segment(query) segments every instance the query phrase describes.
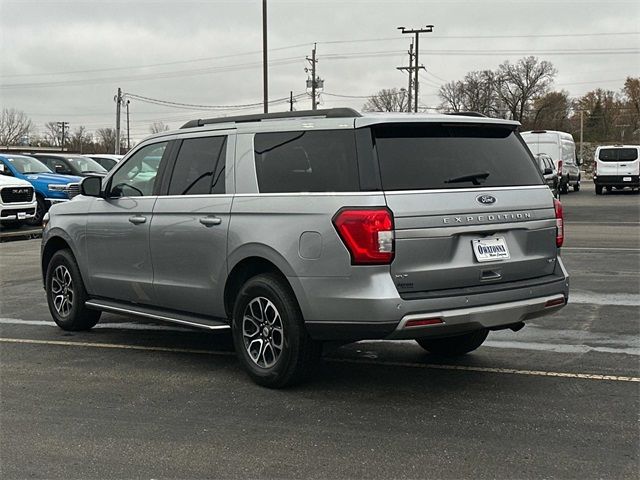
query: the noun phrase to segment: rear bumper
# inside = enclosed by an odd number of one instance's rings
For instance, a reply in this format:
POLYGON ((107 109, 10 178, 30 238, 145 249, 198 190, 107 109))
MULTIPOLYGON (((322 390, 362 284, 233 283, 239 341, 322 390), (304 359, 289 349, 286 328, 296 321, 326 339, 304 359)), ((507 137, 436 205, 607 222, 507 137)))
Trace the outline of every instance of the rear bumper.
POLYGON ((556 275, 550 276, 550 282, 538 282, 534 285, 514 288, 509 284, 504 284, 504 288, 485 293, 463 294, 407 300, 400 297, 388 271, 375 267, 363 277, 354 276, 347 279, 325 278, 289 278, 299 301, 308 331, 312 338, 324 340, 341 340, 418 338, 428 336, 445 336, 481 328, 502 328, 532 318, 553 313, 566 304, 569 293, 569 277, 559 257, 556 275), (417 318, 441 318, 443 323, 417 327, 405 327, 408 321, 417 318), (562 305, 547 306, 547 301, 564 298, 562 305))
POLYGON ((636 187, 640 186, 640 175, 632 175, 614 176, 608 175, 606 176, 594 175, 593 179, 595 184, 600 186, 631 187, 636 187), (630 178, 630 181, 624 181, 624 178, 630 178))

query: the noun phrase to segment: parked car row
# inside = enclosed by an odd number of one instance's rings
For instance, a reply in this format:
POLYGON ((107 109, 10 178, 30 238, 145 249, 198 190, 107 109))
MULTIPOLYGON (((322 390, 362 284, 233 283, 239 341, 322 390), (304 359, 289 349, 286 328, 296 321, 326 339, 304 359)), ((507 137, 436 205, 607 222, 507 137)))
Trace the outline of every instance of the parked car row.
POLYGON ((52 204, 67 201, 79 193, 79 183, 82 177, 90 176, 103 176, 123 157, 114 155, 95 155, 96 159, 86 155, 37 153, 38 154, 0 154, 0 197, 2 198, 0 220, 3 226, 19 227, 23 224, 41 225, 43 217, 52 204))

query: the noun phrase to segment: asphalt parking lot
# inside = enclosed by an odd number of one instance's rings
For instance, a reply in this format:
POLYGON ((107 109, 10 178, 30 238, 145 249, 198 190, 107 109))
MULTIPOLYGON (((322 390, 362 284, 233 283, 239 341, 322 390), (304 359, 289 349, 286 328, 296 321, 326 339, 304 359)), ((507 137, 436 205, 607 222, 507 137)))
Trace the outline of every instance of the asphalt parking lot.
POLYGON ((563 197, 567 237, 561 254, 572 277, 570 305, 555 315, 532 321, 521 332, 492 332, 483 348, 455 362, 429 355, 413 342, 364 342, 327 350, 315 380, 286 391, 265 390, 251 383, 234 358, 229 337, 104 314, 101 323, 91 332, 74 334, 57 329, 50 318, 40 280, 38 239, 0 243, 0 477, 5 478, 458 478, 637 478, 640 462, 638 415, 640 408, 640 196, 625 191, 597 197, 589 183, 581 191, 563 197))

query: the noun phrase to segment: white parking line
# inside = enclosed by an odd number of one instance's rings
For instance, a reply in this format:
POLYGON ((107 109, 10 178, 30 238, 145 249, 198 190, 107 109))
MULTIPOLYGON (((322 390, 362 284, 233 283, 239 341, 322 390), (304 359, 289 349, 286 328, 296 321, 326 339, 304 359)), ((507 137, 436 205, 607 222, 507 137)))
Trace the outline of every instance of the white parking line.
POLYGON ((562 247, 561 251, 619 251, 640 252, 640 248, 630 248, 608 247, 562 247))
MULTIPOLYGON (((341 363, 364 364, 384 366, 393 366, 445 370, 451 370, 488 373, 548 377, 579 379, 605 381, 630 382, 640 382, 640 377, 565 372, 543 371, 487 367, 480 367, 460 365, 432 364, 401 362, 376 361, 364 359, 330 358, 324 360, 335 363, 341 363)), ((39 345, 67 346, 79 347, 150 351, 231 356, 234 352, 177 348, 98 343, 43 340, 7 338, 0 338, 0 343, 5 343, 39 345)))

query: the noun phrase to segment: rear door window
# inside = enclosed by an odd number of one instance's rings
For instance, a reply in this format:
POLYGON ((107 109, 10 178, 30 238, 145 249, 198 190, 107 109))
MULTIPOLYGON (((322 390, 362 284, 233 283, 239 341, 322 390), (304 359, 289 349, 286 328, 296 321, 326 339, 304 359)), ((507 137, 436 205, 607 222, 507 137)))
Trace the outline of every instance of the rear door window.
POLYGON ((599 160, 607 162, 635 161, 638 157, 638 149, 634 148, 611 148, 609 149, 601 149, 598 156, 599 160))
POLYGON ((385 190, 455 189, 460 188, 517 186, 542 184, 542 179, 526 146, 512 129, 499 126, 424 123, 426 124, 387 124, 372 127, 373 134, 381 171, 382 185, 385 190))
POLYGON ((168 195, 185 195, 208 194, 216 193, 221 194, 225 193, 225 184, 224 171, 227 136, 216 136, 183 140, 178 153, 168 191, 168 195))
POLYGON ((324 130, 316 131, 266 133, 257 133, 254 140, 255 162, 259 190, 264 193, 360 191, 354 130, 324 130))

